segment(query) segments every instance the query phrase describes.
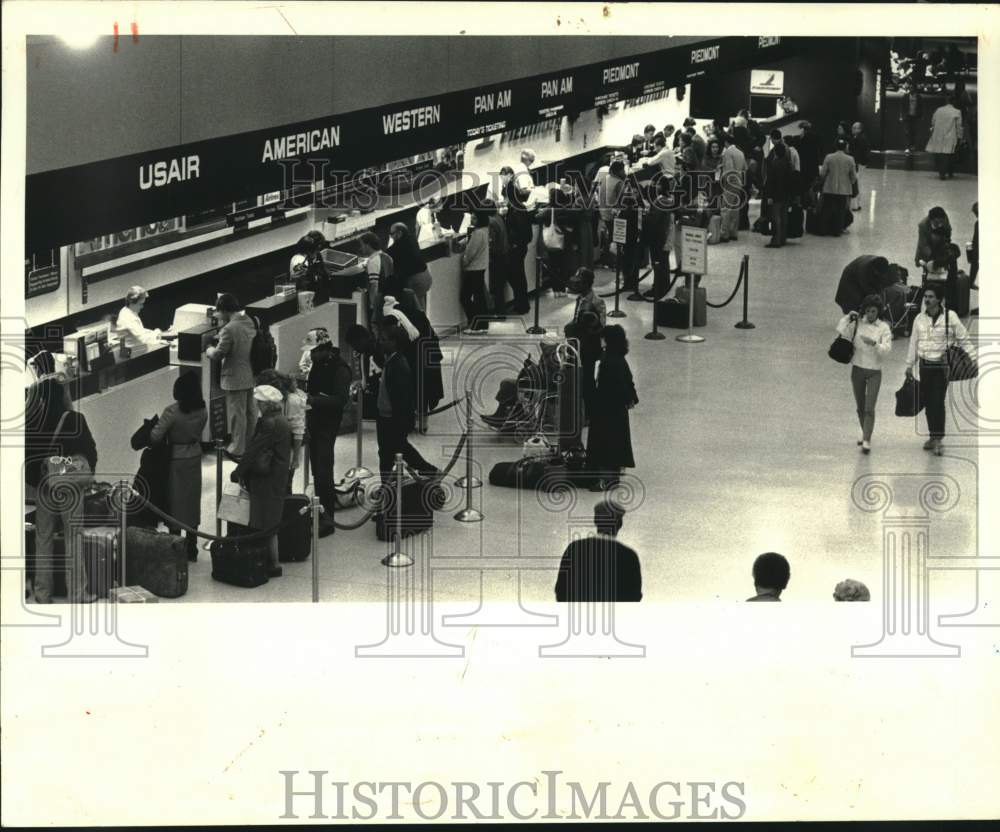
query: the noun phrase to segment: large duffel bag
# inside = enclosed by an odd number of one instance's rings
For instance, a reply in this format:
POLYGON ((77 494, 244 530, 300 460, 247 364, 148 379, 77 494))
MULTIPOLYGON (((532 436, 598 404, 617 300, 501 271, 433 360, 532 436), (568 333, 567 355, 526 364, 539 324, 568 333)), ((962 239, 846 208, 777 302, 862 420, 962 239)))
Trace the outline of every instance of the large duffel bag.
MULTIPOLYGON (((430 480, 422 480, 406 479, 402 486, 402 537, 413 535, 430 529, 434 522, 434 511, 442 509, 444 501, 444 493, 439 484, 430 480)), ((380 540, 389 540, 395 532, 397 519, 397 511, 395 497, 395 483, 391 487, 393 495, 387 502, 387 510, 378 512, 375 517, 376 536, 380 540)))
POLYGON ((129 527, 126 532, 125 566, 127 586, 141 586, 159 597, 176 598, 186 594, 188 587, 188 557, 184 539, 180 536, 140 527, 129 527))
POLYGON ((300 494, 285 496, 282 519, 282 527, 278 534, 278 542, 279 562, 300 562, 309 558, 311 550, 311 542, 312 522, 310 513, 300 514, 302 509, 309 506, 311 501, 308 496, 300 494))
POLYGON ((213 541, 211 547, 212 569, 212 579, 239 587, 252 588, 268 583, 268 566, 270 558, 268 538, 261 538, 249 541, 238 541, 232 538, 213 541))

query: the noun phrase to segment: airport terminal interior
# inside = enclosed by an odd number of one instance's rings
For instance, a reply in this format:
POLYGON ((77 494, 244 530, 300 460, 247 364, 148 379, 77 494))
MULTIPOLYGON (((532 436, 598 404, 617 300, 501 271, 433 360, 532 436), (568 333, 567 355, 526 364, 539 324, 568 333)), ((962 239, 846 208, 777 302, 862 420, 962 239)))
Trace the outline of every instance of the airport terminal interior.
MULTIPOLYGON (((618 540, 639 556, 642 602, 740 602, 765 594, 786 602, 830 602, 845 580, 861 583, 877 605, 895 584, 885 573, 885 534, 892 517, 927 523, 921 556, 972 556, 978 552, 976 382, 951 380, 945 393, 943 438, 936 446, 924 413, 898 417, 896 392, 903 387, 936 292, 961 326, 950 331, 971 352, 979 329, 976 39, 622 37, 549 48, 545 38, 413 41, 390 38, 164 38, 73 48, 54 38, 29 38, 26 293, 28 392, 54 378, 66 386, 95 441, 97 484, 137 478, 143 451, 129 437, 174 402, 174 382, 191 374, 207 408, 190 464, 169 455, 153 479, 189 478, 161 489, 167 516, 175 500, 205 535, 239 536, 240 524, 217 523, 217 487, 242 476, 255 437, 235 438, 227 379, 238 348, 217 357, 228 295, 270 329, 273 367, 310 394, 309 426, 326 410, 307 356, 328 336, 372 409, 359 421, 353 399, 344 408, 332 459, 336 531, 311 541, 305 560, 280 551, 280 573, 252 588, 231 580, 237 546, 199 538, 183 592, 144 593, 158 603, 377 602, 400 580, 443 602, 467 603, 472 624, 480 602, 520 602, 525 623, 553 599, 569 542, 594 534, 594 506, 620 506, 618 540), (419 533, 396 539, 393 510, 378 514, 380 443, 391 443, 380 414, 398 406, 392 386, 360 372, 349 334, 360 327, 405 353, 404 340, 438 348, 442 391, 408 440, 433 469, 437 500, 419 533), (433 282, 418 300, 436 340, 390 302, 373 264, 415 242, 433 282), (603 338, 600 323, 623 328, 637 403, 615 403, 611 361, 588 393, 581 343, 603 338), (838 323, 876 293, 882 349, 853 346, 855 367, 830 359, 838 323), (852 381, 864 357, 882 368, 873 428, 864 447, 852 381), (548 349, 562 365, 540 404, 515 383, 527 357, 542 362, 548 349), (498 470, 527 459, 565 474, 553 491, 501 480, 498 470), (147 83, 152 100, 129 128, 112 135, 100 115, 147 83), (769 587, 751 571, 762 553, 779 553, 790 566, 787 587, 769 587), (576 315, 587 269, 608 316, 592 329, 576 315), (56 101, 92 114, 79 142, 60 142, 56 121, 71 118, 56 101), (393 54, 373 86, 347 69, 371 50, 393 54), (841 303, 849 266, 884 277, 841 303), (522 421, 492 420, 501 389, 514 390, 522 421), (630 441, 634 465, 596 462, 630 441), (332 171, 351 171, 372 190, 352 192, 332 171), (623 183, 615 205, 599 203, 620 170, 623 183), (287 74, 276 70, 304 48, 308 56, 287 74), (131 62, 128 79, 107 69, 113 59, 131 62), (748 207, 725 207, 731 182, 748 207), (649 231, 657 211, 667 217, 662 238, 649 231), (54 199, 66 187, 85 195, 79 201, 54 199), (417 70, 439 59, 439 78, 417 70), (518 251, 514 236, 526 226, 530 238, 518 251)), ((935 573, 937 613, 967 614, 974 572, 935 573)), ((257 379, 241 384, 252 407, 289 408, 278 387, 257 379)), ((26 483, 26 546, 38 563, 40 495, 26 483)), ((316 493, 314 464, 292 475, 292 495, 316 493)), ((92 557, 102 538, 90 530, 78 558, 92 557)), ((111 515, 88 524, 118 535, 119 520, 111 515)), ((135 559, 164 550, 137 538, 135 559)), ((109 594, 91 574, 89 592, 109 594)), ((287 521, 284 494, 274 516, 287 521)))

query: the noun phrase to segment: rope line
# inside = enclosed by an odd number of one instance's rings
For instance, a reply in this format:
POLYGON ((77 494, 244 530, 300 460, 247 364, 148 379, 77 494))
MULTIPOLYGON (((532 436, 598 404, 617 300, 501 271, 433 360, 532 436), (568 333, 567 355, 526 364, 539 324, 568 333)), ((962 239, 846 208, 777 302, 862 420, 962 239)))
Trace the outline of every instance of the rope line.
POLYGON ((426 413, 427 416, 440 414, 454 407, 463 401, 464 401, 464 397, 460 397, 447 404, 431 410, 426 413))
POLYGON ((706 299, 706 305, 712 308, 720 309, 726 306, 733 301, 736 296, 745 277, 745 271, 742 264, 741 265, 740 273, 736 284, 731 294, 727 300, 720 304, 713 304, 706 299))

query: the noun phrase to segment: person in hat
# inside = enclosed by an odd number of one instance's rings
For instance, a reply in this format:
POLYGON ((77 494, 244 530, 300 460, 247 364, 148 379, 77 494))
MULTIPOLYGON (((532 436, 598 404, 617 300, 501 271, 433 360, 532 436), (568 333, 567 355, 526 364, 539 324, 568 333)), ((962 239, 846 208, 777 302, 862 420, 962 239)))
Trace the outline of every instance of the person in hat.
MULTIPOLYGON (((281 524, 289 472, 292 442, 292 431, 283 413, 284 401, 281 391, 271 385, 260 385, 252 389, 259 415, 254 433, 240 461, 230 476, 231 482, 242 482, 250 496, 250 513, 249 526, 256 531, 275 529, 281 524)), ((282 573, 278 553, 278 538, 276 530, 268 539, 270 558, 269 577, 280 577, 282 573)))
POLYGON ((148 345, 160 343, 162 333, 160 329, 147 329, 139 316, 148 298, 148 292, 142 287, 137 285, 129 288, 125 298, 125 304, 119 312, 116 321, 116 329, 122 340, 122 345, 129 348, 133 348, 140 345, 148 345))
MULTIPOLYGON (((198 529, 201 518, 202 476, 201 463, 201 436, 207 421, 207 409, 202 394, 199 373, 185 372, 176 379, 173 388, 174 401, 163 410, 150 433, 150 443, 168 442, 170 449, 170 460, 167 475, 167 505, 163 508, 175 519, 191 529, 198 529)), ((197 538, 194 532, 185 530, 188 559, 194 562, 197 558, 197 538)), ((170 528, 171 533, 180 534, 180 527, 170 528)))

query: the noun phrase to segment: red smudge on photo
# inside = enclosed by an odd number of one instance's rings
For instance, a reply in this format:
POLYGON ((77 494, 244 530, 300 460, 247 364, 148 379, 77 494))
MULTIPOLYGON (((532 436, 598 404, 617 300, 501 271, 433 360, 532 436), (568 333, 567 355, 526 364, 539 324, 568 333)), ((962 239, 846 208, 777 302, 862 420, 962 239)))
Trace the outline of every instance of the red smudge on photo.
POLYGON ((139 35, 138 24, 134 20, 131 24, 131 30, 133 42, 137 43, 139 39, 139 35))
POLYGON ((119 36, 119 26, 117 20, 113 27, 113 52, 118 52, 119 36))

